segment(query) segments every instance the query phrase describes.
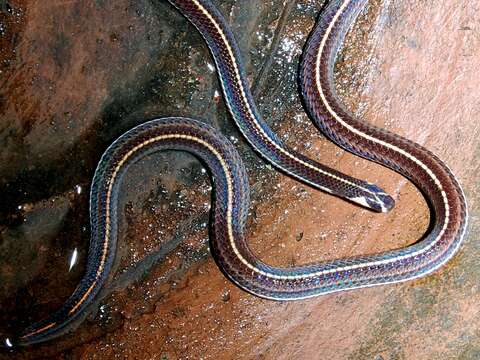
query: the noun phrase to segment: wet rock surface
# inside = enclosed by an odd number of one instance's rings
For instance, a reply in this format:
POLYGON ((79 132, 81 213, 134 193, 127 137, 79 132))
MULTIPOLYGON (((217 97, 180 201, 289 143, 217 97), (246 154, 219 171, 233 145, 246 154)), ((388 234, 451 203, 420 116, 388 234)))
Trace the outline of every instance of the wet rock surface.
MULTIPOLYGON (((225 111, 211 57, 198 32, 165 1, 38 2, 26 0, 0 0, 0 309, 0 335, 12 334, 56 309, 74 289, 83 272, 89 239, 88 190, 95 167, 106 147, 123 132, 153 117, 180 115, 201 119, 221 129, 237 146, 247 167, 253 194, 248 227, 252 249, 267 263, 284 266, 350 255, 373 253, 407 245, 420 237, 428 226, 428 210, 418 191, 400 176, 342 151, 319 134, 302 110, 296 83, 298 57, 323 1, 215 1, 236 35, 259 110, 286 143, 332 167, 378 184, 394 195, 398 206, 388 215, 376 215, 311 189, 279 174, 264 163, 247 146, 225 111), (75 266, 70 261, 75 248, 79 255, 75 266)), ((120 224, 118 254, 110 279, 96 302, 88 308, 86 320, 71 334, 49 343, 13 352, 1 349, 0 358, 106 359, 111 358, 164 359, 215 358, 310 359, 477 359, 480 355, 478 266, 479 194, 477 176, 480 167, 478 82, 480 2, 444 0, 434 3, 411 1, 371 0, 349 37, 337 67, 337 89, 347 105, 363 119, 396 132, 427 146, 445 160, 461 180, 468 198, 471 216, 469 233, 459 254, 445 267, 430 277, 406 283, 329 295, 300 302, 275 302, 259 299, 236 288, 221 274, 208 252, 208 213, 210 205, 210 181, 201 164, 187 154, 170 152, 153 155, 135 164, 123 182, 119 204, 120 224)))

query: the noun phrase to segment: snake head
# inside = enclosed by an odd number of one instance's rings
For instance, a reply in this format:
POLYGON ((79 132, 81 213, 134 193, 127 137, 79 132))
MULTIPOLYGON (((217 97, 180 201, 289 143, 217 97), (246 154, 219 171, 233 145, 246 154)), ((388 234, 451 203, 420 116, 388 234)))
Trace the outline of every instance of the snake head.
POLYGON ((365 187, 365 191, 360 194, 353 197, 349 197, 350 201, 377 212, 385 213, 390 211, 395 205, 395 201, 390 195, 386 193, 380 188, 376 185, 368 183, 365 187))
POLYGON ((376 204, 377 208, 373 210, 385 213, 390 211, 395 205, 395 200, 389 195, 385 193, 378 193, 380 194, 376 194, 376 204))

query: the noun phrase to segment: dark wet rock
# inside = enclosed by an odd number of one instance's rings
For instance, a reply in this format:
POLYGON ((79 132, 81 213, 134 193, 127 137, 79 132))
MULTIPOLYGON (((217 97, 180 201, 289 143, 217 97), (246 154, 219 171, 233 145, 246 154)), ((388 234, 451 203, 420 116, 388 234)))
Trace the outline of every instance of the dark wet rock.
MULTIPOLYGON (((14 289, 17 284, 30 282, 41 273, 43 269, 48 267, 46 260, 46 256, 51 249, 56 246, 55 239, 59 234, 62 225, 69 209, 68 201, 64 198, 54 198, 32 205, 17 205, 23 214, 22 216, 23 220, 21 224, 9 227, 2 232, 2 240, 0 252, 4 277, 2 279, 1 297, 6 297, 14 289)), ((65 267, 68 269, 68 263, 65 267)))

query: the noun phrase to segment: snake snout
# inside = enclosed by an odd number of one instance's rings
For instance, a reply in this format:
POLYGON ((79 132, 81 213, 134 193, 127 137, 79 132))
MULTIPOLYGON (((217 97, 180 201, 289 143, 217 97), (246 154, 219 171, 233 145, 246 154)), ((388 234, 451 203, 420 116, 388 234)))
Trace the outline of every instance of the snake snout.
POLYGON ((368 191, 368 196, 364 197, 368 205, 366 206, 375 211, 385 213, 390 211, 395 205, 395 200, 381 188, 374 184, 369 183, 367 187, 368 191))
POLYGON ((380 194, 376 196, 378 196, 378 200, 381 206, 381 212, 385 212, 384 213, 388 212, 393 209, 393 208, 395 205, 395 201, 390 195, 386 194, 380 194))

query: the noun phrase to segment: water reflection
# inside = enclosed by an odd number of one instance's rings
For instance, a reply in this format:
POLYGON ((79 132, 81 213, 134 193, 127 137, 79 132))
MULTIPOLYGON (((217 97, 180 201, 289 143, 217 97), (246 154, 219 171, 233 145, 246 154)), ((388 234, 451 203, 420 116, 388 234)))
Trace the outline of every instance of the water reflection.
POLYGON ((77 248, 75 248, 70 259, 69 268, 69 272, 70 272, 77 262, 78 253, 77 248))

